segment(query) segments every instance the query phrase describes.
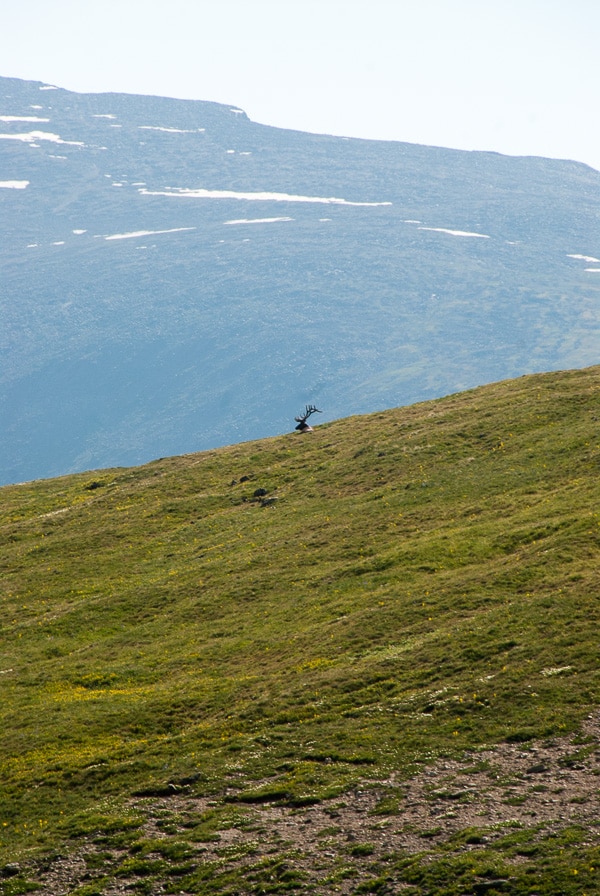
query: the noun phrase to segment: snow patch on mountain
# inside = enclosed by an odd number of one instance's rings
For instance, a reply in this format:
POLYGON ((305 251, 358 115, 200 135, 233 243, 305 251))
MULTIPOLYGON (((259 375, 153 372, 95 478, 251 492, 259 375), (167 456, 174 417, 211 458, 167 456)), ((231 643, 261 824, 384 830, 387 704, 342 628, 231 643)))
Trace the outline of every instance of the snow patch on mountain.
POLYGON ((259 224, 264 223, 289 222, 293 221, 294 219, 290 217, 273 217, 269 218, 244 219, 228 220, 223 224, 230 225, 259 224))
POLYGON ((253 201, 267 201, 290 202, 312 203, 367 207, 384 206, 392 206, 391 202, 387 201, 381 202, 368 202, 352 201, 341 198, 306 196, 274 192, 242 192, 226 190, 218 190, 179 188, 168 188, 163 191, 152 191, 145 189, 139 189, 140 194, 148 196, 162 196, 180 198, 209 199, 229 199, 253 201))
POLYGON ((180 129, 172 127, 154 126, 137 126, 141 130, 148 130, 176 134, 193 134, 205 132, 205 128, 189 129, 180 129))
POLYGON ((489 239, 489 235, 473 232, 443 228, 420 226, 417 228, 422 231, 429 231, 442 233, 455 236, 476 238, 489 239))
POLYGON ((0 115, 0 122, 25 122, 42 123, 46 123, 50 121, 50 119, 36 116, 22 116, 0 115))
POLYGON ((145 230, 104 236, 104 239, 108 241, 113 240, 119 240, 137 238, 152 235, 166 234, 171 233, 195 230, 195 227, 181 227, 179 228, 174 228, 163 230, 154 230, 156 231, 145 230))
POLYGON ((600 263, 600 259, 594 257, 581 254, 568 254, 567 257, 572 258, 578 260, 582 260, 589 263, 600 263))
POLYGON ((15 140, 35 145, 39 141, 45 141, 59 144, 77 146, 84 146, 84 142, 70 141, 63 140, 59 135, 47 132, 37 131, 31 131, 31 132, 16 134, 0 133, 0 139, 15 140))

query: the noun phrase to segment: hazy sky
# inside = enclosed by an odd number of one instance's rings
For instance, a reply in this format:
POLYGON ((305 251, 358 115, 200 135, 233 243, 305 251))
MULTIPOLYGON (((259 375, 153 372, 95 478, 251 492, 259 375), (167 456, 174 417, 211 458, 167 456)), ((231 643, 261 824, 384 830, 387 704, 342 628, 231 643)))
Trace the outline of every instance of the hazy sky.
POLYGON ((216 101, 239 106, 255 121, 305 131, 580 160, 600 170, 600 0, 4 0, 0 10, 0 75, 43 81, 78 92, 117 91, 216 101))

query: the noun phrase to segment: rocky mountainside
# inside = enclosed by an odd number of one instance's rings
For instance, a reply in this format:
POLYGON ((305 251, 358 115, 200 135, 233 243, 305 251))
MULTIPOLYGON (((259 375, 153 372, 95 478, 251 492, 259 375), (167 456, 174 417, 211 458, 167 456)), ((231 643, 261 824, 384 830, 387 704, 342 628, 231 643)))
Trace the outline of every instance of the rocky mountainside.
POLYGON ((413 402, 529 372, 586 366, 598 360, 600 173, 579 163, 313 135, 253 124, 240 109, 211 103, 115 94, 80 95, 45 84, 0 78, 0 413, 2 418, 0 483, 123 464, 286 432, 306 401, 324 408, 329 419, 413 402))

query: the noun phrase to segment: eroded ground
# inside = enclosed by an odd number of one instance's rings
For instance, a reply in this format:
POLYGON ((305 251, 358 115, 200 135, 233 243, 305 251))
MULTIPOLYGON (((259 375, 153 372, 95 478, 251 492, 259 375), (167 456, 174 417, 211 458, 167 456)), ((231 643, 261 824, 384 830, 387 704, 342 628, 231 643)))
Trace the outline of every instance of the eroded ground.
MULTIPOLYGON (((136 799, 135 806, 147 819, 138 832, 138 841, 128 848, 115 848, 92 839, 85 846, 39 870, 40 896, 62 896, 85 886, 85 893, 121 894, 134 891, 148 894, 210 892, 211 879, 223 881, 214 893, 309 892, 317 894, 366 892, 399 893, 408 885, 388 871, 386 883, 369 891, 369 881, 382 880, 381 874, 397 856, 421 856, 424 862, 439 854, 476 853, 487 849, 510 831, 530 832, 532 842, 573 828, 583 832, 583 847, 600 843, 600 713, 588 719, 581 734, 541 743, 505 744, 464 757, 462 761, 441 760, 408 782, 394 779, 371 783, 333 800, 300 808, 269 804, 237 806, 231 826, 199 837, 199 824, 213 813, 217 801, 174 793, 168 797, 136 799)), ((479 892, 501 892, 508 886, 506 879, 479 884, 479 892)), ((525 860, 522 855, 512 855, 514 864, 525 860)), ((227 795, 235 806, 234 791, 227 795)))

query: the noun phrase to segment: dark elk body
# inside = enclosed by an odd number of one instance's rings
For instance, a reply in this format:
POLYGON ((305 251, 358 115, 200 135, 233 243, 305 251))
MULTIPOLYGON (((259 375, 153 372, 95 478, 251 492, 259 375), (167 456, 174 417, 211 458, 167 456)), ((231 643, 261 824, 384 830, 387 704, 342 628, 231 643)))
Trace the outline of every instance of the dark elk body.
POLYGON ((298 424, 295 429, 300 432, 312 432, 313 428, 307 422, 308 418, 315 412, 320 413, 322 412, 313 405, 307 405, 305 409, 305 414, 294 417, 298 424))

